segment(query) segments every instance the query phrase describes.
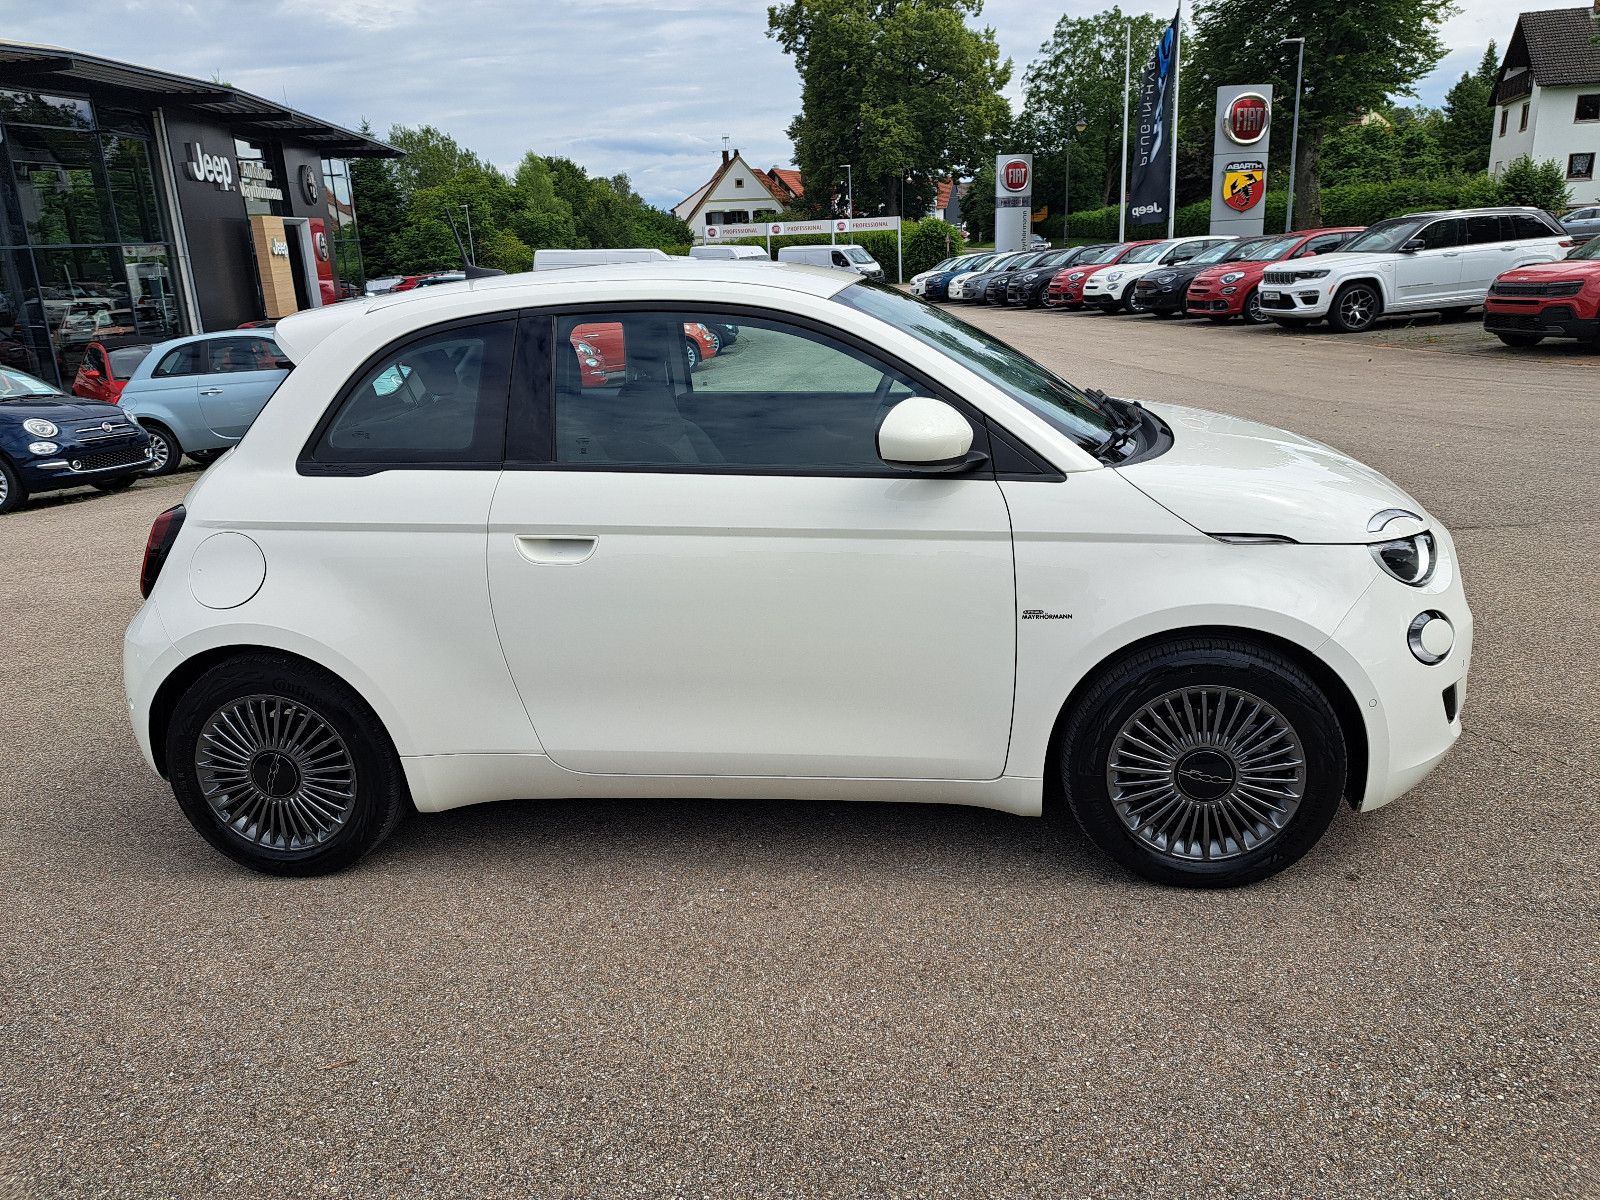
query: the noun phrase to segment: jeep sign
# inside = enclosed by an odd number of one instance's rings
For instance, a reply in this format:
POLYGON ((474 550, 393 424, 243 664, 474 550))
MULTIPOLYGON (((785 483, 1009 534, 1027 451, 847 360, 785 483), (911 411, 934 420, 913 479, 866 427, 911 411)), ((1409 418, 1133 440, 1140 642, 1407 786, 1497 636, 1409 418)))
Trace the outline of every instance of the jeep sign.
POLYGON ((189 142, 184 145, 188 155, 183 165, 184 174, 196 182, 209 182, 222 191, 232 190, 233 168, 231 160, 226 155, 213 155, 205 152, 199 142, 189 142))

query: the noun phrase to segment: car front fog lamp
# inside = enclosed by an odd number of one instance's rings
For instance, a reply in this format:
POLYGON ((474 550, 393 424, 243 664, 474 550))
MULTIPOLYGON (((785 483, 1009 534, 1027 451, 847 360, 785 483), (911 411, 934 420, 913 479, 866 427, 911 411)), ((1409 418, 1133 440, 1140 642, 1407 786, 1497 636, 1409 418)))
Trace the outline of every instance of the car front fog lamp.
POLYGON ((1394 578, 1411 586, 1423 586, 1432 577, 1436 564, 1435 543, 1430 533, 1424 532, 1410 537, 1373 544, 1369 548, 1377 564, 1394 578))
POLYGON ((29 444, 28 449, 31 454, 43 456, 56 453, 59 447, 56 442, 46 441, 37 441, 29 444))
POLYGON ((36 418, 24 420, 23 427, 26 432, 42 438, 51 438, 58 434, 59 430, 55 424, 47 420, 36 418))
POLYGON ((1237 292, 1237 288, 1233 286, 1226 286, 1221 289, 1221 293, 1225 295, 1232 295, 1237 292))
POLYGON ((1245 276, 1243 272, 1229 272, 1221 277, 1221 282, 1225 284, 1231 284, 1236 283, 1245 276))
POLYGON ((1410 624, 1408 631, 1408 645, 1415 658, 1426 665, 1435 665, 1441 662, 1449 655, 1454 643, 1454 627, 1445 614, 1435 611, 1427 611, 1417 615, 1410 624))

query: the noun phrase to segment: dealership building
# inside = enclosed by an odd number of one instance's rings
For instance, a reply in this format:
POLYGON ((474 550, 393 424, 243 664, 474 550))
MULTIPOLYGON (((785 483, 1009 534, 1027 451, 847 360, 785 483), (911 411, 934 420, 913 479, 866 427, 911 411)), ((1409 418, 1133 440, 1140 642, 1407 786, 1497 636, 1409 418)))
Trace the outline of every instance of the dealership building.
POLYGON ((158 341, 187 333, 225 329, 333 302, 363 280, 346 159, 399 156, 387 145, 221 83, 187 78, 62 49, 0 41, 0 362, 68 387, 90 341, 110 345, 158 341))

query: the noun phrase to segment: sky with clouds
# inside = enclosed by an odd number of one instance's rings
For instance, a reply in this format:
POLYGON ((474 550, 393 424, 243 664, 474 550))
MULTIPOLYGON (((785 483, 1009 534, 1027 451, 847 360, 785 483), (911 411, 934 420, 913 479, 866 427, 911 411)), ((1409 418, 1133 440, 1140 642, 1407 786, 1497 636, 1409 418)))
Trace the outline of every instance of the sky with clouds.
MULTIPOLYGON (((790 61, 766 35, 766 0, 582 0, 136 0, 0 0, 0 38, 50 44, 202 78, 215 78, 351 128, 365 118, 381 133, 392 124, 434 124, 497 164, 513 166, 526 149, 570 157, 595 174, 626 173, 650 202, 669 207, 706 180, 726 135, 755 165, 787 164, 792 150, 784 131, 798 107, 799 83, 790 61)), ((1457 0, 1459 12, 1443 29, 1450 55, 1419 87, 1421 100, 1436 105, 1461 72, 1475 66, 1490 38, 1503 47, 1521 9, 1574 7, 1574 0, 1457 0)), ((1085 16, 1109 6, 1099 0, 987 0, 982 17, 1016 67, 1008 96, 1018 104, 1022 72, 1061 15, 1085 16)), ((1125 11, 1171 12, 1174 0, 1123 0, 1125 11)))

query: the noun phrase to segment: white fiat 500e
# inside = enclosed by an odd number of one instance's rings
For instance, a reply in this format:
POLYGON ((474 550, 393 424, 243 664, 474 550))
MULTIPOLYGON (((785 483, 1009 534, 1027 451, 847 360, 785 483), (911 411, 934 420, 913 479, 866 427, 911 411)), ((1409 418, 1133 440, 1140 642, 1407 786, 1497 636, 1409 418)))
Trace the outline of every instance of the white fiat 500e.
POLYGON ((244 439, 152 527, 141 582, 147 598, 125 636, 126 695, 139 744, 199 833, 220 852, 258 870, 303 876, 347 866, 377 845, 403 815, 516 797, 727 797, 964 803, 1028 815, 1069 810, 1106 854, 1151 880, 1201 887, 1249 882, 1293 864, 1345 806, 1367 813, 1416 786, 1458 738, 1473 629, 1450 536, 1422 506, 1381 475, 1320 443, 1251 422, 1175 405, 1134 403, 1075 387, 988 334, 896 290, 839 272, 797 266, 678 261, 491 278, 316 309, 283 320, 275 336, 296 365, 244 439), (735 342, 691 372, 681 332, 686 322, 738 328, 735 342))

